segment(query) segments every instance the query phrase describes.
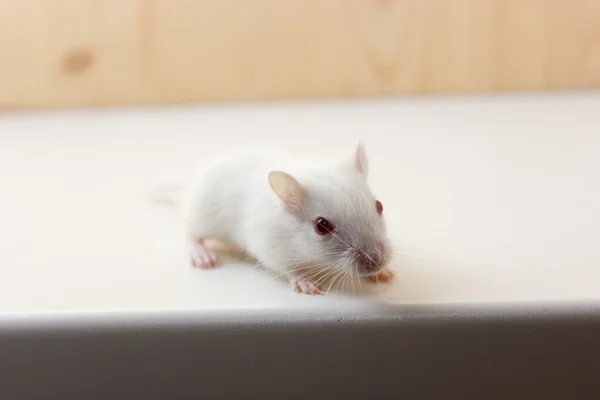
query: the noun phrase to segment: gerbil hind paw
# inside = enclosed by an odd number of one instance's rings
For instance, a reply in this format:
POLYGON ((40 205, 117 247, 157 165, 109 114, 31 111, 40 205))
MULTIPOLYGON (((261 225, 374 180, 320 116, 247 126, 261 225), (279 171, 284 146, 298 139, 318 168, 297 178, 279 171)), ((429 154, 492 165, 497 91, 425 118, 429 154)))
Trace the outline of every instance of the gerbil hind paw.
POLYGON ((370 281, 375 283, 380 282, 388 283, 392 281, 395 277, 395 273, 388 269, 383 269, 385 270, 380 271, 375 274, 366 276, 365 278, 370 281))
POLYGON ((202 240, 198 240, 193 242, 190 251, 190 257, 191 265, 197 268, 208 269, 216 267, 218 265, 217 258, 216 254, 210 249, 205 246, 202 240))
POLYGON ((308 280, 297 279, 297 280, 292 281, 291 286, 297 293, 316 295, 324 294, 325 288, 321 285, 312 281, 308 280))

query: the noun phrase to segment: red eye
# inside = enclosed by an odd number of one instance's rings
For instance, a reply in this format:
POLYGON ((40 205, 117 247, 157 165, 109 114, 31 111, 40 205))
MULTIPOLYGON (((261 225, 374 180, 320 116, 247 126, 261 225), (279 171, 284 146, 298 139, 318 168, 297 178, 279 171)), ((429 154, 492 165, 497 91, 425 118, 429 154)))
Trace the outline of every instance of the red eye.
POLYGON ((382 215, 383 209, 383 204, 378 200, 376 200, 376 208, 378 215, 382 215))
POLYGON ((314 222, 314 227, 316 232, 320 235, 326 235, 334 232, 335 230, 335 226, 325 218, 323 217, 317 217, 314 222))

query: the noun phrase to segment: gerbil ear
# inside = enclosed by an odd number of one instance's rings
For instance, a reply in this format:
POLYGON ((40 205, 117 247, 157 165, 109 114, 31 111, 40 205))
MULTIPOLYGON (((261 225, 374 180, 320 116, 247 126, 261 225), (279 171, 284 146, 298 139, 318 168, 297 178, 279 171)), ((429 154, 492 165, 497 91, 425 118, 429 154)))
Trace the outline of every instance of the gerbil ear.
POLYGON ((288 211, 301 216, 302 210, 304 193, 304 189, 297 181, 297 180, 287 173, 280 171, 273 171, 269 173, 268 179, 270 186, 275 194, 283 201, 288 211))
POLYGON ((362 142, 358 142, 354 154, 353 161, 355 169, 364 177, 366 178, 368 174, 368 159, 364 145, 362 142))

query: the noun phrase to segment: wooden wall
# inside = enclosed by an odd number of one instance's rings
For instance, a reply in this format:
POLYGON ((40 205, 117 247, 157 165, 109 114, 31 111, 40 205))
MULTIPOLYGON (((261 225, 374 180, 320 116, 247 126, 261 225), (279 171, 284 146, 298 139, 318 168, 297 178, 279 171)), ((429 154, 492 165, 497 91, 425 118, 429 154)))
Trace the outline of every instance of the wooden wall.
POLYGON ((0 0, 0 107, 91 105, 120 103, 255 99, 310 96, 369 95, 384 93, 434 93, 536 89, 590 88, 600 86, 600 0, 0 0))

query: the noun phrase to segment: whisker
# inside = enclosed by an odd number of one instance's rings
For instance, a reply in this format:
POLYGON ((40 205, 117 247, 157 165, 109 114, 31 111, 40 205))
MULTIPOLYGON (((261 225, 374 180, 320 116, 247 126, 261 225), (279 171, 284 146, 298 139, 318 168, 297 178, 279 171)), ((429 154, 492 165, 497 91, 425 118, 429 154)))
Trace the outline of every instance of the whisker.
MULTIPOLYGON (((328 278, 333 276, 334 274, 338 274, 345 270, 344 269, 340 267, 341 260, 339 260, 334 263, 331 264, 328 268, 329 268, 331 272, 328 274, 328 278)), ((329 292, 329 287, 328 290, 329 292)))
POLYGON ((348 270, 346 270, 341 280, 342 284, 342 287, 341 292, 344 293, 345 293, 345 289, 347 281, 348 273, 349 273, 348 270))
POLYGON ((290 283, 295 280, 307 280, 312 277, 318 275, 323 271, 319 269, 312 269, 307 272, 297 275, 291 275, 294 277, 287 282, 290 283))
POLYGON ((291 270, 287 270, 274 276, 275 279, 279 278, 286 275, 291 275, 297 278, 305 275, 315 270, 315 267, 311 266, 307 266, 303 267, 297 268, 291 270), (297 275, 294 274, 297 273, 301 271, 306 271, 302 273, 297 275))
POLYGON ((335 272, 335 269, 328 269, 325 274, 315 282, 315 285, 320 285, 321 283, 325 284, 325 281, 331 277, 335 272))
POLYGON ((323 274, 331 272, 331 270, 336 270, 340 268, 336 267, 335 268, 335 263, 320 267, 311 267, 313 270, 304 273, 296 276, 292 279, 307 279, 317 277, 318 277, 319 280, 322 276, 320 275, 323 274))
MULTIPOLYGON (((297 261, 299 262, 310 261, 314 260, 314 257, 307 257, 303 258, 294 258, 278 259, 262 261, 257 264, 252 265, 254 266, 263 265, 269 263, 277 263, 287 261, 297 261)), ((328 253, 321 256, 323 257, 333 257, 340 256, 344 253, 337 252, 335 253, 328 253)))
POLYGON ((334 238, 335 238, 341 243, 345 245, 346 247, 350 248, 354 247, 349 244, 343 241, 339 236, 340 235, 335 234, 334 232, 330 232, 334 238))
POLYGON ((362 282, 360 278, 361 278, 358 272, 358 266, 355 262, 354 264, 355 268, 354 267, 354 271, 356 275, 358 278, 358 282, 360 290, 361 296, 363 296, 362 282))
POLYGON ((339 269, 336 274, 332 280, 332 281, 327 290, 327 292, 329 292, 334 284, 334 283, 338 282, 337 281, 344 272, 344 270, 343 269, 339 269))
POLYGON ((353 269, 350 269, 350 274, 349 278, 352 288, 352 294, 355 294, 355 290, 354 281, 353 277, 354 273, 353 269))
MULTIPOLYGON (((306 257, 308 258, 290 259, 286 259, 274 260, 264 261, 254 264, 249 267, 252 269, 256 269, 264 266, 265 268, 269 264, 283 263, 283 262, 288 261, 293 261, 287 264, 283 264, 284 267, 287 267, 295 265, 299 265, 305 263, 312 262, 315 260, 314 257, 306 257)), ((324 257, 340 257, 344 254, 336 253, 325 254, 324 257)))

